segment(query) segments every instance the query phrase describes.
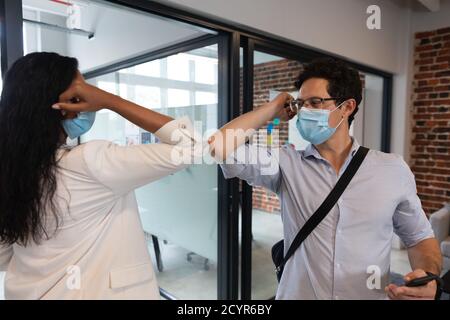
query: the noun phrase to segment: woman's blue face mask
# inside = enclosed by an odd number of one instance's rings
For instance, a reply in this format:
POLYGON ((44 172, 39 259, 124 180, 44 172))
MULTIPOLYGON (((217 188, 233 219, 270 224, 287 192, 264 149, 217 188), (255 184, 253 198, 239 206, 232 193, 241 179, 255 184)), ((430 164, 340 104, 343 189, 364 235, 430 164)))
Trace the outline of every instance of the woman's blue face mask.
POLYGON ((65 131, 70 139, 74 139, 84 134, 90 130, 95 120, 96 112, 79 112, 76 118, 70 119, 66 119, 62 121, 62 125, 65 131))
POLYGON ((344 117, 335 128, 329 127, 329 120, 330 114, 340 108, 345 102, 343 102, 332 111, 324 109, 325 110, 319 109, 301 108, 299 112, 296 125, 297 129, 302 137, 307 141, 315 145, 318 145, 326 141, 335 133, 337 129, 344 119, 344 117))

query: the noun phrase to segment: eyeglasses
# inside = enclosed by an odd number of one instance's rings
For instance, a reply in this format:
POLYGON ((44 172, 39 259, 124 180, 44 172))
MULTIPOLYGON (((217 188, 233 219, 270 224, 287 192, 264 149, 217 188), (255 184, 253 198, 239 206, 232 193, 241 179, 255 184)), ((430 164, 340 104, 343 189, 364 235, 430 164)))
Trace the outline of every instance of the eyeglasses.
POLYGON ((324 102, 334 100, 339 100, 340 98, 335 97, 325 98, 315 97, 311 97, 313 98, 305 99, 298 99, 292 100, 289 102, 289 106, 292 112, 297 112, 303 107, 307 104, 313 108, 319 109, 323 104, 324 102))

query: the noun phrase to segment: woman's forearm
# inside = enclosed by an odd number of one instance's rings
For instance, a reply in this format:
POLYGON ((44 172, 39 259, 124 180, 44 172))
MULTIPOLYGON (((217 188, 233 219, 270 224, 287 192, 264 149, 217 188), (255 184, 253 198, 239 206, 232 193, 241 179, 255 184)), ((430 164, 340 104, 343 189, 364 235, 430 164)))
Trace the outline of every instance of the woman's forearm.
POLYGON ((107 105, 109 105, 108 109, 117 113, 129 121, 147 131, 153 133, 159 130, 163 126, 167 123, 174 119, 173 118, 151 110, 124 99, 118 96, 113 96, 112 101, 107 105))

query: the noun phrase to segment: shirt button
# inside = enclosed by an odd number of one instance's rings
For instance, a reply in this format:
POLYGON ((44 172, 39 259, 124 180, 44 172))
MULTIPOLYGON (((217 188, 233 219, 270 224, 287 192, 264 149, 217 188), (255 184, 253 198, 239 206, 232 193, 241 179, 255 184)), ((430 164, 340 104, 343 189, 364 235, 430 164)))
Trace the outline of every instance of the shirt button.
POLYGON ((338 229, 338 234, 341 234, 341 229, 338 229))
POLYGON ((335 298, 335 300, 339 300, 339 296, 336 295, 335 298))
POLYGON ((183 130, 184 128, 185 130, 186 126, 185 124, 181 124, 180 126, 183 130))
POLYGON ((340 268, 341 265, 339 264, 341 263, 337 263, 336 267, 337 265, 337 268, 340 268))

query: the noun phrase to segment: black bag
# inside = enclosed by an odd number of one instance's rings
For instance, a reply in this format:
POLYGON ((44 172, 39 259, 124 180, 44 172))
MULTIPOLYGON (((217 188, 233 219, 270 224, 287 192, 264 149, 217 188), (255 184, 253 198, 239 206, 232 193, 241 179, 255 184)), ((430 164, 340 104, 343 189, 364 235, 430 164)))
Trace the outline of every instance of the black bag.
POLYGON ((278 281, 279 282, 281 278, 285 264, 301 244, 307 237, 326 216, 338 200, 361 165, 369 150, 367 147, 360 146, 357 152, 352 159, 349 165, 327 197, 324 201, 311 217, 307 220, 294 239, 287 252, 286 256, 284 256, 284 240, 281 240, 272 247, 272 259, 275 265, 275 269, 278 281))

